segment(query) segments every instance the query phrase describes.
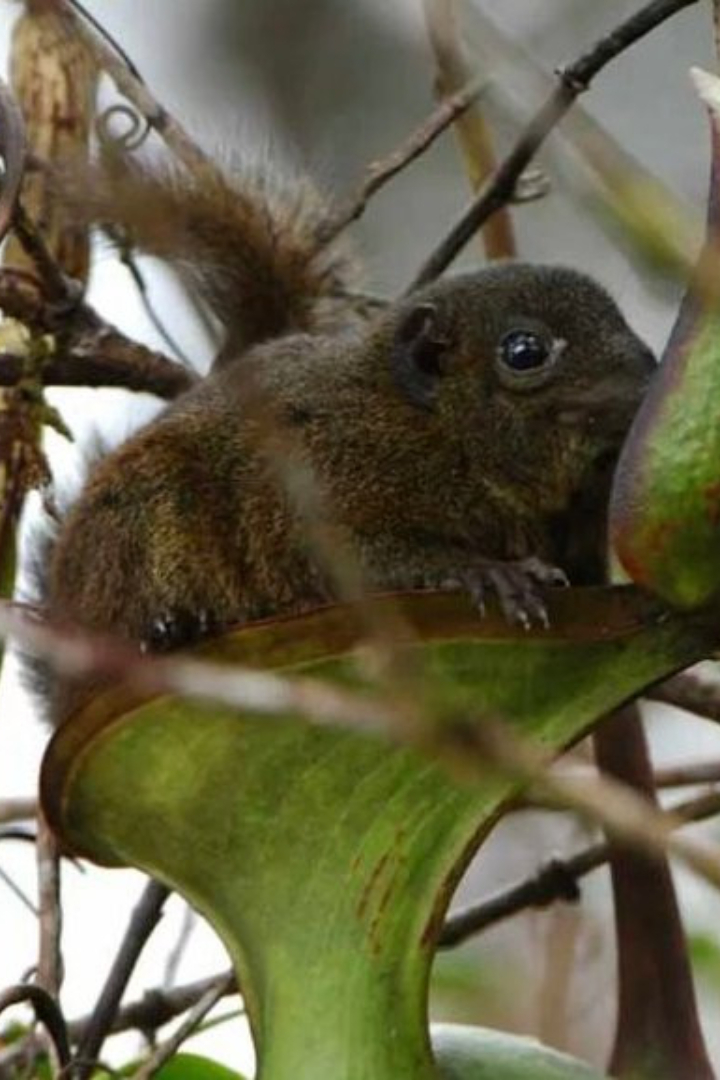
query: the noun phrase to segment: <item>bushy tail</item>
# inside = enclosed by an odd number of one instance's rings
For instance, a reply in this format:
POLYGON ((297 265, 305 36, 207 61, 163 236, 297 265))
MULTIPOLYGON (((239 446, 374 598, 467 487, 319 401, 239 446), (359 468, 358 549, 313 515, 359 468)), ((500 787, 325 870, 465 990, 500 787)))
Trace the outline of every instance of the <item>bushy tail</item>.
MULTIPOLYGON (((58 529, 57 524, 45 514, 41 523, 32 524, 24 549, 24 568, 25 584, 18 599, 42 608, 46 602, 48 590, 48 573, 58 529)), ((43 658, 23 649, 17 649, 21 683, 34 700, 42 720, 52 723, 53 705, 57 682, 52 666, 43 658)))
POLYGON ((338 246, 318 244, 318 234, 328 215, 321 201, 305 180, 291 189, 276 180, 269 169, 258 168, 236 180, 213 168, 192 173, 172 164, 151 165, 115 155, 83 177, 74 177, 67 196, 82 219, 125 231, 139 249, 171 263, 208 304, 225 329, 230 349, 239 352, 256 343, 288 332, 321 330, 348 303, 341 298, 353 281, 351 262, 338 246))
MULTIPOLYGON (((53 516, 44 510, 31 520, 22 548, 23 555, 21 585, 16 599, 38 608, 52 616, 48 606, 50 594, 50 575, 54 552, 64 519, 71 508, 76 496, 76 488, 92 470, 112 449, 111 443, 96 431, 88 439, 83 449, 79 473, 75 483, 61 492, 55 501, 55 510, 53 516)), ((57 724, 59 716, 57 705, 63 683, 49 660, 18 647, 19 673, 22 684, 34 700, 40 718, 53 726, 57 724)))

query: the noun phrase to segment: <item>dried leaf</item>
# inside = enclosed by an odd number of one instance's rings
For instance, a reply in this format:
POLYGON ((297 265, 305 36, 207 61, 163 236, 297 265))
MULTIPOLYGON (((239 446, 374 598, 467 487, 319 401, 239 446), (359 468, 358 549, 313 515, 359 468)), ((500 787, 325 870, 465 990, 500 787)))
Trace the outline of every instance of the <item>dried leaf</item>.
MULTIPOLYGON (((36 158, 54 165, 86 161, 94 112, 98 73, 96 65, 82 38, 76 33, 73 17, 59 6, 46 1, 28 4, 14 27, 11 46, 11 85, 24 116, 29 147, 36 158)), ((89 237, 87 229, 72 221, 54 197, 47 173, 40 168, 27 173, 23 188, 23 205, 29 217, 41 232, 51 253, 67 275, 85 282, 89 267, 89 237)), ((5 255, 6 264, 28 267, 30 261, 16 239, 10 238, 5 255)))

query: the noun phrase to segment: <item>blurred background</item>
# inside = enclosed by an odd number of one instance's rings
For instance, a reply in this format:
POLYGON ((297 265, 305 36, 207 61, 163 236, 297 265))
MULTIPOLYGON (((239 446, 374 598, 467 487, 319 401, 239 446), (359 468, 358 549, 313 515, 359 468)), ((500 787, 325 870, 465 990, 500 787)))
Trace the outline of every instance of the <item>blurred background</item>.
MULTIPOLYGON (((434 68, 426 37, 420 0, 144 0, 87 1, 87 6, 128 51, 156 95, 210 153, 229 161, 265 156, 275 169, 307 171, 326 192, 340 197, 353 191, 368 164, 393 150, 432 108, 434 68)), ((583 883, 583 905, 524 915, 437 961, 433 994, 434 1015, 530 1033, 599 1064, 605 1059, 612 1028, 613 979, 612 930, 605 873, 600 871, 583 883)), ((597 79, 582 105, 693 211, 702 214, 708 171, 708 123, 687 76, 690 65, 714 66, 709 6, 697 4, 621 57, 597 79)), ((516 40, 545 73, 568 61, 637 7, 637 0, 536 0, 468 0, 463 17, 470 65, 488 79, 488 107, 501 152, 540 99, 541 82, 488 39, 485 18, 516 40)), ((638 268, 570 190, 560 136, 539 158, 553 185, 545 198, 513 209, 520 254, 530 260, 567 263, 590 272, 611 291, 632 323, 659 351, 677 306, 679 286, 638 268)), ((467 202, 470 193, 452 134, 448 134, 374 198, 352 235, 369 290, 389 297, 403 289, 467 202)), ((137 874, 68 868, 65 873, 65 1009, 71 1017, 91 1008, 142 882, 137 874)), ((477 898, 526 874, 548 855, 573 851, 590 839, 587 829, 555 814, 516 814, 498 828, 460 887, 460 901, 477 898)), ((119 391, 76 391, 51 395, 77 438, 73 446, 50 433, 46 445, 61 487, 77 482, 79 448, 94 429, 118 441, 151 416, 158 403, 119 391)), ((35 886, 30 846, 6 843, 0 849, 0 985, 18 980, 35 961, 36 920, 6 879, 32 898, 35 886)), ((0 797, 31 794, 45 737, 8 661, 0 690, 0 797)), ((720 905, 709 889, 682 874, 679 882, 703 1004, 707 1038, 720 1068, 720 1025, 710 1023, 720 995, 720 950, 715 943, 720 905)), ((124 331, 162 349, 125 270, 107 247, 100 246, 89 300, 124 331)), ((712 726, 658 706, 647 712, 657 764, 720 754, 720 736, 712 726)), ((155 308, 200 368, 208 361, 209 345, 170 272, 145 261, 155 308)), ((189 923, 176 899, 132 981, 131 997, 152 983, 189 923)), ((221 947, 207 928, 195 925, 169 978, 181 981, 221 970, 226 964, 221 947)), ((252 1051, 240 1020, 200 1035, 192 1045, 221 1060, 251 1069, 252 1051)), ((4 70, 8 39, 19 5, 0 0, 0 58, 4 70)), ((108 1057, 124 1060, 138 1040, 127 1037, 108 1057)), ((471 244, 459 265, 471 265, 481 256, 471 244)))

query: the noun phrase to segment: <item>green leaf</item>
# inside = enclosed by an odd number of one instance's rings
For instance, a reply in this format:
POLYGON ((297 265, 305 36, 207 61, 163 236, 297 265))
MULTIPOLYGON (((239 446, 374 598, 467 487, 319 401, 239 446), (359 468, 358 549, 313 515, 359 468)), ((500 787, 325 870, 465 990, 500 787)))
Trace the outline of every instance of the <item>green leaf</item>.
POLYGON ((241 1074, 231 1070, 220 1064, 205 1057, 189 1053, 179 1053, 172 1058, 155 1073, 156 1080, 243 1080, 241 1074))
POLYGON ((600 1080, 603 1075, 576 1059, 545 1047, 536 1040, 478 1028, 470 1028, 457 1025, 433 1025, 432 1042, 442 1080, 600 1080))
POLYGON ((479 1001, 490 1001, 508 997, 512 992, 514 970, 503 963, 500 968, 486 962, 478 963, 478 958, 473 952, 448 950, 437 953, 432 969, 430 992, 432 1001, 439 1007, 438 1016, 445 1016, 444 1003, 446 999, 467 1003, 467 1008, 476 1013, 479 1001))
MULTIPOLYGON (((427 987, 437 932, 456 884, 469 859, 517 790, 517 782, 490 772, 481 784, 462 784, 437 763, 416 750, 353 731, 313 726, 292 716, 276 719, 167 697, 151 699, 117 688, 98 698, 56 734, 44 763, 44 808, 69 847, 105 863, 138 866, 178 889, 217 928, 234 960, 254 1033, 263 1080, 437 1080, 427 1025, 427 987)), ((529 633, 508 627, 497 615, 480 620, 468 603, 456 597, 430 594, 403 598, 402 614, 414 631, 412 653, 422 673, 419 691, 438 724, 461 708, 481 727, 487 710, 556 752, 579 738, 601 716, 655 680, 706 655, 718 635, 714 626, 666 613, 632 589, 562 591, 551 599, 552 628, 529 633)), ((291 619, 246 627, 212 644, 214 658, 358 683, 354 654, 361 637, 352 611, 334 607, 291 619)), ((519 1075, 512 1061, 495 1069, 495 1080, 519 1075)), ((495 1061, 485 1041, 477 1046, 477 1065, 495 1061)))
POLYGON ((703 980, 706 985, 716 994, 720 994, 720 945, 715 937, 707 933, 695 933, 688 936, 688 943, 692 965, 694 970, 703 980))

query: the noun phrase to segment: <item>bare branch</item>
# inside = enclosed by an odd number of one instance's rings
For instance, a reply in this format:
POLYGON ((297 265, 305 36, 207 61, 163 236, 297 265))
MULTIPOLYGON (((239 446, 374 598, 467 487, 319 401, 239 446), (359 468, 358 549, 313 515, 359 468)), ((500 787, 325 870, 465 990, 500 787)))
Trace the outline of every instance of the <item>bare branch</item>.
POLYGON ((37 983, 55 997, 59 994, 63 973, 61 945, 62 913, 60 903, 60 861, 57 843, 42 813, 38 816, 38 829, 36 851, 38 882, 39 936, 37 983))
MULTIPOLYGON (((468 81, 469 71, 457 24, 456 0, 424 0, 425 21, 437 68, 436 93, 441 98, 456 91, 468 81)), ((456 119, 455 129, 472 189, 477 192, 497 167, 492 133, 479 105, 476 101, 456 119)), ((489 259, 506 258, 516 255, 516 244, 510 212, 505 205, 489 220, 482 231, 482 242, 489 259)))
POLYGON ((130 57, 117 40, 79 0, 68 0, 70 7, 80 15, 82 19, 88 22, 116 53, 139 82, 144 82, 139 70, 130 57))
POLYGON ((197 924, 197 914, 190 904, 185 902, 183 908, 183 914, 180 929, 176 940, 168 954, 165 964, 162 983, 163 989, 168 990, 172 988, 176 981, 179 968, 193 932, 197 924))
MULTIPOLYGON (((621 1077, 643 1069, 651 1052, 658 1071, 679 1080, 713 1080, 715 1074, 710 1065, 700 1025, 690 962, 676 893, 667 855, 653 855, 627 845, 618 835, 609 834, 609 859, 616 937, 618 1006, 608 1072, 621 1077)), ((650 754, 638 705, 632 701, 610 715, 596 728, 593 740, 596 760, 605 777, 626 785, 657 809, 650 754)))
POLYGON ((407 719, 384 702, 338 689, 322 681, 303 677, 285 677, 269 672, 182 657, 144 656, 122 639, 98 636, 71 629, 62 629, 31 616, 33 609, 21 604, 0 602, 0 636, 11 636, 30 650, 47 658, 59 671, 71 676, 96 675, 128 683, 145 693, 175 693, 199 700, 207 700, 282 718, 291 712, 317 723, 344 726, 370 731, 398 729, 407 719))
MULTIPOLYGON (((60 350, 43 362, 40 379, 44 386, 104 388, 112 387, 151 394, 166 400, 172 400, 190 388, 197 381, 193 374, 165 356, 125 337, 119 332, 109 330, 106 337, 101 331, 96 335, 89 334, 65 350, 60 350), (94 338, 98 346, 92 345, 94 338)), ((27 374, 27 362, 25 358, 12 353, 0 353, 0 387, 13 387, 27 374)))
MULTIPOLYGON (((213 988, 222 985, 226 996, 237 992, 237 985, 233 971, 228 971, 214 976, 197 980, 169 990, 158 988, 145 992, 142 998, 123 1006, 118 1010, 111 1029, 112 1033, 134 1029, 148 1032, 156 1030, 175 1017, 189 1010, 213 988)), ((80 1039, 88 1022, 87 1017, 70 1023, 69 1028, 73 1042, 80 1039)))
POLYGON ((38 805, 36 798, 28 798, 18 797, 16 798, 7 798, 0 800, 0 825, 7 823, 19 821, 33 818, 37 815, 38 805))
POLYGON ((508 726, 484 715, 482 726, 472 719, 465 722, 458 718, 454 725, 437 731, 433 751, 460 773, 466 775, 474 760, 482 776, 489 767, 530 786, 530 790, 551 798, 600 825, 615 838, 650 854, 667 854, 675 857, 715 886, 720 887, 720 845, 705 839, 677 835, 677 820, 671 815, 658 809, 627 786, 607 777, 580 780, 552 771, 552 757, 534 742, 520 737, 508 726))
MULTIPOLYGON (((658 768, 653 773, 653 784, 656 789, 672 788, 713 783, 720 783, 720 761, 716 760, 691 762, 658 768)), ((568 776, 578 781, 584 778, 593 779, 597 774, 596 769, 589 767, 581 767, 571 766, 555 770, 562 776, 568 776)), ((542 804, 534 803, 530 804, 530 808, 554 809, 554 806, 546 802, 542 804)))
MULTIPOLYGON (((38 917, 39 913, 38 909, 29 897, 19 885, 14 881, 12 877, 8 874, 0 867, 0 879, 13 894, 33 916, 38 917)), ((3 835, 2 839, 6 839, 3 835)))
MULTIPOLYGON (((556 167, 556 178, 591 211, 614 243, 620 243, 633 257, 642 259, 645 269, 678 277, 685 285, 690 279, 698 296, 710 306, 717 304, 720 286, 715 268, 703 261, 697 266, 697 252, 704 226, 702 216, 693 212, 634 156, 594 117, 577 102, 563 124, 563 144, 547 149, 556 167), (577 156, 587 168, 577 169, 577 156)), ((519 127, 522 116, 515 102, 515 82, 523 82, 528 74, 535 87, 534 94, 544 96, 553 85, 553 77, 538 65, 532 54, 477 9, 473 13, 473 22, 480 28, 484 50, 494 58, 501 57, 512 71, 504 85, 493 83, 491 94, 510 122, 519 127)), ((531 166, 520 178, 513 197, 514 202, 535 167, 531 166)))
POLYGON ((697 2, 697 0, 653 0, 600 40, 576 61, 558 73, 558 84, 553 92, 529 122, 514 147, 450 232, 434 250, 417 275, 408 292, 429 282, 440 275, 482 225, 511 199, 517 181, 547 137, 569 110, 578 96, 588 88, 592 80, 604 67, 632 45, 679 11, 697 2))
POLYGON ((135 1080, 149 1080, 158 1070, 179 1048, 186 1039, 192 1035, 205 1017, 223 996, 235 987, 234 975, 229 973, 223 979, 208 989, 202 997, 192 1008, 172 1036, 158 1046, 144 1065, 140 1067, 134 1075, 135 1080))
MULTIPOLYGON (((541 867, 532 875, 484 900, 469 906, 449 916, 445 923, 437 946, 444 949, 453 947, 503 920, 530 908, 544 908, 559 900, 573 902, 579 898, 578 880, 607 863, 611 851, 607 843, 596 843, 566 860, 552 859, 541 867)), ((704 820, 720 814, 720 792, 714 791, 676 805, 670 811, 683 825, 704 820)))
POLYGON ((77 1056, 79 1063, 77 1071, 79 1077, 87 1076, 91 1068, 82 1063, 96 1061, 106 1038, 110 1032, 121 1000, 144 946, 157 925, 170 890, 152 879, 146 886, 140 900, 133 911, 124 937, 100 995, 80 1041, 77 1056))
POLYGON ((720 782, 720 761, 713 761, 695 762, 675 765, 657 769, 654 773, 654 783, 657 788, 668 788, 720 782))
POLYGON ((368 166, 365 178, 354 195, 325 222, 318 231, 318 246, 323 246, 331 242, 343 229, 362 216, 372 196, 394 177, 424 153, 451 124, 468 109, 481 93, 485 81, 481 79, 473 79, 455 93, 441 101, 422 123, 391 153, 368 166))
MULTIPOLYGON (((176 397, 194 384, 196 376, 171 359, 128 338, 101 317, 85 303, 67 305, 48 303, 42 296, 38 283, 27 273, 6 268, 0 271, 0 309, 30 327, 35 333, 53 335, 56 350, 44 360, 37 375, 45 385, 69 386, 118 387, 134 391, 147 392, 168 399, 176 397)), ((27 360, 10 352, 0 355, 0 386, 13 386, 27 374, 27 360)))
MULTIPOLYGON (((225 996, 237 993, 237 984, 232 970, 214 976, 193 981, 171 990, 157 988, 146 991, 142 997, 118 1008, 108 1034, 137 1030, 147 1033, 153 1032, 194 1006, 211 990, 220 985, 224 987, 225 996)), ((24 1039, 0 1051, 0 1076, 4 1074, 21 1062, 31 1065, 44 1049, 42 1042, 36 1035, 30 1034, 24 1039)), ((92 1017, 86 1016, 69 1022, 67 1028, 71 1044, 82 1042, 92 1017)))
POLYGON ((682 673, 660 683, 645 695, 650 699, 674 706, 706 719, 716 722, 720 721, 720 682, 712 682, 692 673, 682 673))
POLYGON ((46 242, 44 236, 23 208, 22 202, 18 201, 15 210, 12 228, 26 254, 36 267, 43 285, 43 292, 49 301, 55 303, 66 303, 71 307, 80 300, 82 288, 65 275, 46 242))

